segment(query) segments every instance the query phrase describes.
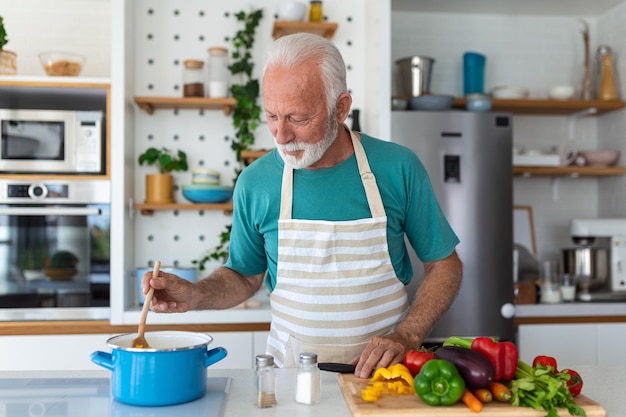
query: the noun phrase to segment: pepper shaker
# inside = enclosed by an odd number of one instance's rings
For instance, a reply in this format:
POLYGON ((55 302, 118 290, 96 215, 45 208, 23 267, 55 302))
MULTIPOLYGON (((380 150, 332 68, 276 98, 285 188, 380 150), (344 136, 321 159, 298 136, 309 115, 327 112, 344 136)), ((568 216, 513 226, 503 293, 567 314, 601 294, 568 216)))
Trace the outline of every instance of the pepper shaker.
POLYGON ((317 362, 317 355, 314 353, 306 352, 300 354, 299 361, 299 366, 297 371, 296 392, 296 401, 303 404, 312 405, 318 402, 320 398, 321 384, 320 373, 317 362))
POLYGON ((256 356, 255 366, 256 406, 260 408, 267 408, 276 406, 277 404, 275 389, 276 382, 276 378, 274 370, 274 359, 271 355, 263 354, 256 356))

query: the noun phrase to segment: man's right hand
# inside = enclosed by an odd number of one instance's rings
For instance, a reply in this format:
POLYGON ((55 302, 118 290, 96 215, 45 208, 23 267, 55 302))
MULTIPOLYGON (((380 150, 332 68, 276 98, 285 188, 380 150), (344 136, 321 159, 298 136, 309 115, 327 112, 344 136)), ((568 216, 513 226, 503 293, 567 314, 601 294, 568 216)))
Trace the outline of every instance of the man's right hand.
POLYGON ((178 313, 187 311, 191 309, 190 303, 192 298, 193 287, 192 283, 173 274, 160 271, 158 277, 152 279, 152 271, 145 274, 142 278, 142 293, 145 295, 152 286, 155 289, 150 308, 155 312, 168 313, 178 313))

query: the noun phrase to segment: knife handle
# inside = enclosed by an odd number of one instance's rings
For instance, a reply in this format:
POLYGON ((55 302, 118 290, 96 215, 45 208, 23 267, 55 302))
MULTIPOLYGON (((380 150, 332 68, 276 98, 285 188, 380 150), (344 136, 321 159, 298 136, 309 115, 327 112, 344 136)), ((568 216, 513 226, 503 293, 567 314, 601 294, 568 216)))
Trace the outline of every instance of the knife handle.
POLYGON ((357 365, 343 364, 345 363, 323 362, 318 363, 318 368, 321 370, 342 373, 354 373, 357 365))

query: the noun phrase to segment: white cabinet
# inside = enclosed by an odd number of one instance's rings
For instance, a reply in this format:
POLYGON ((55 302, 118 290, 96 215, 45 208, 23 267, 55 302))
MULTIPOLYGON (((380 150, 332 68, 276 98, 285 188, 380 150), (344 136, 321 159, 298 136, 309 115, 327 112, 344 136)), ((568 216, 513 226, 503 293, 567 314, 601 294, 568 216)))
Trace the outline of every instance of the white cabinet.
POLYGON ((573 367, 581 365, 626 365, 626 357, 623 353, 623 347, 626 342, 626 323, 587 323, 583 324, 540 324, 520 325, 518 332, 518 346, 520 354, 520 358, 526 362, 531 363, 534 357, 538 355, 554 356, 558 360, 559 368, 573 367))
MULTIPOLYGON (((90 355, 96 351, 111 352, 106 342, 113 334, 91 334, 87 335, 40 335, 0 336, 0 369, 7 371, 70 370, 104 370, 90 361, 90 355)), ((228 352, 227 357, 210 367, 213 369, 249 369, 253 367, 255 355, 265 351, 265 342, 268 332, 216 332, 210 334, 215 339, 207 348, 224 347, 228 352)))
POLYGON ((0 337, 0 369, 14 371, 41 370, 100 370, 104 369, 90 362, 91 353, 98 350, 109 351, 105 341, 113 335, 105 334, 91 334, 87 335, 36 335, 4 336, 0 337))

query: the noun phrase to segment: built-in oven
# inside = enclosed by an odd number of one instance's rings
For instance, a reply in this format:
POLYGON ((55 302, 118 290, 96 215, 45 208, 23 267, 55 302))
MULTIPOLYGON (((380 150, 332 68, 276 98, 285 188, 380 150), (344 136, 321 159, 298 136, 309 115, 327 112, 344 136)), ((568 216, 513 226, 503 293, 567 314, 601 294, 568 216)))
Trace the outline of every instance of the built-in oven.
POLYGON ((110 261, 110 181, 48 180, 39 182, 15 180, 0 180, 0 308, 101 307, 109 307, 110 261))

